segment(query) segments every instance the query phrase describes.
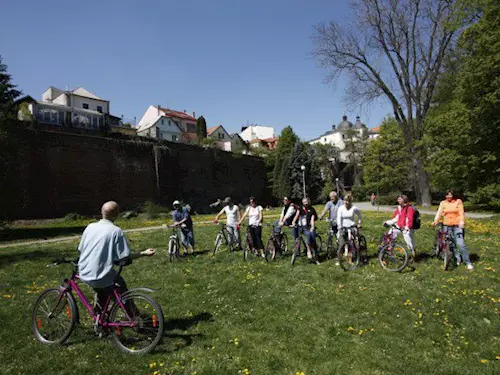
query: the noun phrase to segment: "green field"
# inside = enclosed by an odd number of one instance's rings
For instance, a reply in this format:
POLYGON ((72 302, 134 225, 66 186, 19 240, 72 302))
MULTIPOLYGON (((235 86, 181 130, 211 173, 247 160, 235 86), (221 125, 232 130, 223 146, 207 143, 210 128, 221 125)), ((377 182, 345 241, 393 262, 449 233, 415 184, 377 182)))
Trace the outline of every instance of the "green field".
MULTIPOLYGON (((0 374, 108 374, 117 373, 142 374, 412 374, 500 374, 500 292, 499 288, 500 256, 499 220, 468 221, 467 242, 475 268, 471 273, 462 267, 444 273, 440 262, 426 256, 432 246, 434 233, 429 224, 431 218, 423 215, 423 227, 416 235, 417 247, 423 258, 411 268, 400 274, 384 272, 376 261, 377 242, 383 232, 382 221, 391 214, 365 213, 363 229, 369 244, 370 264, 348 274, 330 261, 324 261, 319 266, 311 265, 302 257, 292 268, 289 256, 268 264, 260 258, 243 262, 241 252, 231 254, 224 252, 212 257, 211 252, 217 229, 214 225, 197 225, 195 234, 199 254, 171 263, 166 258, 167 233, 162 230, 128 234, 130 244, 136 251, 155 246, 158 255, 136 261, 122 272, 130 287, 145 286, 157 289, 153 296, 163 307, 167 327, 164 339, 155 352, 145 356, 128 356, 119 352, 108 340, 95 337, 89 319, 84 319, 64 346, 44 346, 35 340, 30 328, 31 309, 38 294, 45 288, 58 285, 71 269, 67 266, 45 268, 55 257, 75 257, 76 242, 69 242, 0 249, 0 317, 3 324, 0 333, 0 374)), ((322 221, 319 228, 325 237, 326 225, 322 221)), ((270 229, 266 228, 264 238, 268 237, 270 229)))

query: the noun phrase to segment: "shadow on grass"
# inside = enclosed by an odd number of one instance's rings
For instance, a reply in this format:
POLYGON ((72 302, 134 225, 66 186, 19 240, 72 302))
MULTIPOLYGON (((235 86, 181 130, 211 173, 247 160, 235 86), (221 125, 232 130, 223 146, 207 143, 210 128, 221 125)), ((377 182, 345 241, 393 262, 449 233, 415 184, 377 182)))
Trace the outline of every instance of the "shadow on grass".
POLYGON ((25 240, 43 240, 56 237, 68 236, 77 235, 81 235, 85 228, 85 226, 72 226, 70 227, 58 227, 36 228, 12 228, 0 230, 0 243, 8 241, 25 240))
POLYGON ((180 330, 184 331, 196 325, 200 322, 209 322, 213 321, 213 315, 207 312, 203 312, 192 317, 175 319, 171 319, 165 322, 164 327, 165 327, 165 331, 180 330))
POLYGON ((0 268, 16 262, 26 261, 30 261, 43 259, 47 259, 47 264, 52 262, 54 259, 65 258, 71 259, 76 257, 76 250, 70 249, 59 251, 51 249, 46 250, 33 250, 22 252, 14 251, 11 253, 0 254, 0 268))

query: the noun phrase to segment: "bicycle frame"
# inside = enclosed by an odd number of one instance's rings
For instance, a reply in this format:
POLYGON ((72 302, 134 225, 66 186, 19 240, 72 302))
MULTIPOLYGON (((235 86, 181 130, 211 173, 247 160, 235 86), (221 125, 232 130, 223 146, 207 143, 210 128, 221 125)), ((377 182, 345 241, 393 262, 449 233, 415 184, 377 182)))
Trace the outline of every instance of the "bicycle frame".
POLYGON ((104 328, 125 326, 126 327, 134 327, 135 323, 129 314, 122 300, 122 299, 115 286, 112 287, 113 295, 109 295, 106 300, 102 312, 107 312, 112 298, 113 296, 116 302, 125 313, 129 322, 111 323, 104 320, 104 314, 97 313, 85 296, 78 285, 76 281, 80 280, 79 276, 73 272, 73 274, 70 279, 64 279, 64 287, 61 288, 56 306, 54 307, 53 312, 57 310, 64 294, 69 292, 73 297, 73 291, 75 291, 79 299, 95 322, 97 320, 98 325, 104 328))

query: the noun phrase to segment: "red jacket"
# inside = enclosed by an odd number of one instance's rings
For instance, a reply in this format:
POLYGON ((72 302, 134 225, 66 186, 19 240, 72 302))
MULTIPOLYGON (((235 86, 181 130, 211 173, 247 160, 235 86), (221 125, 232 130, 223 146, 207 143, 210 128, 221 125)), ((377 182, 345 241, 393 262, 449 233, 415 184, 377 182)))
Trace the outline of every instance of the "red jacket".
POLYGON ((399 228, 403 228, 407 227, 410 229, 414 228, 413 227, 413 220, 415 211, 412 206, 408 204, 409 205, 403 206, 405 207, 398 206, 398 207, 394 213, 393 218, 398 217, 397 224, 399 228))

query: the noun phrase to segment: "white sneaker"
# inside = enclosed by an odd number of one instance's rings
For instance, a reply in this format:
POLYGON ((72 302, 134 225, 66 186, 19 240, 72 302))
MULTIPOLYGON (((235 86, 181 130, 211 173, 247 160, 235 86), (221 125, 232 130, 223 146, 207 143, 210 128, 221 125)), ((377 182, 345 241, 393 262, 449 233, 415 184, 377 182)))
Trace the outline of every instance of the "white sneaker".
POLYGON ((469 270, 473 270, 474 266, 473 268, 473 265, 470 263, 466 265, 467 269, 469 270))

